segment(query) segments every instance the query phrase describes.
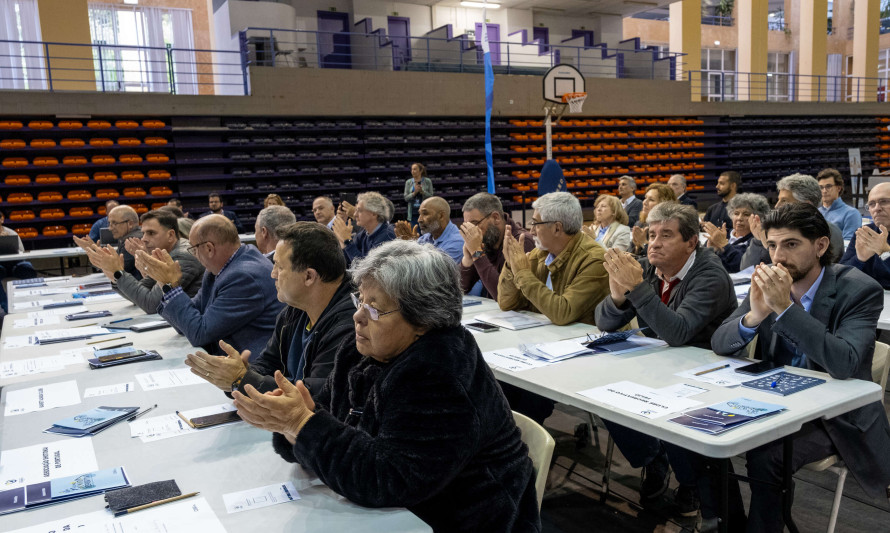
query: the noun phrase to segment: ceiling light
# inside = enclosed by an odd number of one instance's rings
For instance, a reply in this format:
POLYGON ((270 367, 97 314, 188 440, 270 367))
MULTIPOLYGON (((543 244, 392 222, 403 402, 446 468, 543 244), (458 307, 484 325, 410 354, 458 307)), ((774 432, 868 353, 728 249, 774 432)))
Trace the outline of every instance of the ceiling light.
POLYGON ((487 3, 474 1, 461 1, 460 5, 464 7, 479 8, 497 9, 501 7, 500 4, 487 3))

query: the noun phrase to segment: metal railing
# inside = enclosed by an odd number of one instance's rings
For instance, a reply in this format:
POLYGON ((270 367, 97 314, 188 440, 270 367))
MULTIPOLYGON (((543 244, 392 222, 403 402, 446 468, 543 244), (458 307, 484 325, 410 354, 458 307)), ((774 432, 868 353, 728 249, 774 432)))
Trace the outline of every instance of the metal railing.
POLYGON ((880 34, 890 33, 890 17, 885 17, 887 18, 881 18, 880 21, 880 34))
POLYGON ((702 15, 701 20, 701 25, 728 26, 734 26, 734 21, 733 17, 729 16, 709 15, 702 15))
POLYGON ((799 102, 886 102, 887 79, 877 78, 838 76, 819 76, 776 73, 751 73, 728 71, 687 71, 683 75, 684 79, 691 82, 693 95, 700 95, 701 100, 717 102, 736 101, 799 102))
POLYGON ((20 89, 62 91, 143 92, 181 94, 244 94, 243 69, 240 51, 102 44, 84 44, 37 41, 18 41, 0 40, 0 89, 20 89))
MULTIPOLYGON (((483 69, 482 46, 465 35, 452 37, 443 30, 443 37, 410 37, 400 43, 378 33, 356 33, 292 30, 269 28, 247 28, 239 33, 244 65, 302 68, 329 68, 371 70, 391 70, 480 73, 483 69)), ((600 45, 592 47, 551 44, 543 51, 537 42, 523 43, 507 40, 489 42, 494 73, 515 74, 541 74, 556 64, 572 64, 588 77, 598 77, 672 80, 683 54, 662 52, 649 48, 638 49, 633 46, 610 48, 600 45)))

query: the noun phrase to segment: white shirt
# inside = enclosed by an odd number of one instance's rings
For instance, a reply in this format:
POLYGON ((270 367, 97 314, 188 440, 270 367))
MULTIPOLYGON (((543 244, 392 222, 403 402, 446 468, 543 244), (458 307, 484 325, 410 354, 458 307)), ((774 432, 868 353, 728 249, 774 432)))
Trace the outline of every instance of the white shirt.
POLYGON ((668 279, 666 279, 661 275, 660 271, 656 270, 658 277, 664 282, 662 286, 662 291, 666 290, 669 286, 669 283, 676 279, 683 280, 693 265, 697 254, 697 250, 693 250, 686 262, 679 272, 675 275, 668 279))

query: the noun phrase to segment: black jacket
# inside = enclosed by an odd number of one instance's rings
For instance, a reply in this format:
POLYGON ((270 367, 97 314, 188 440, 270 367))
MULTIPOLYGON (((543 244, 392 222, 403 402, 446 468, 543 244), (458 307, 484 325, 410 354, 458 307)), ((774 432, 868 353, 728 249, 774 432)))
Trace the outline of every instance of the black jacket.
MULTIPOLYGON (((351 280, 347 274, 316 324, 313 327, 313 335, 306 348, 304 358, 303 382, 314 396, 320 391, 333 367, 336 352, 342 342, 347 339, 354 341, 354 323, 352 317, 356 309, 350 298, 351 280)), ((274 379, 274 371, 279 370, 288 378, 296 373, 287 367, 289 351, 295 335, 301 335, 308 319, 305 312, 293 307, 287 306, 278 314, 274 332, 260 356, 252 362, 239 387, 243 394, 245 384, 252 384, 260 393, 278 389, 274 379)))
POLYGON ((293 447, 278 433, 272 438, 277 452, 285 459, 312 469, 332 490, 360 505, 371 507, 406 507, 439 532, 480 531, 490 532, 541 531, 532 464, 505 398, 471 334, 460 326, 429 331, 387 364, 359 354, 352 342, 339 352, 331 376, 316 400, 316 411, 300 432, 293 447))

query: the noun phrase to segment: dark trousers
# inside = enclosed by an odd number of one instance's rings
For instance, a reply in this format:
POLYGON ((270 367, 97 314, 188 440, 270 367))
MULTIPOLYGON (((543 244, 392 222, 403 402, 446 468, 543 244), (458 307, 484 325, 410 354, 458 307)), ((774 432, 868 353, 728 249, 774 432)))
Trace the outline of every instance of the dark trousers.
POLYGON ((498 381, 512 411, 518 412, 527 416, 539 424, 543 425, 544 420, 550 416, 554 409, 555 402, 547 398, 504 382, 498 381))
POLYGON ((17 262, 7 262, 0 264, 0 304, 4 311, 8 310, 7 295, 5 291, 5 287, 2 283, 2 280, 9 276, 20 279, 28 279, 38 277, 38 273, 31 263, 27 261, 21 261, 17 262))
POLYGON ((603 421, 617 447, 634 468, 641 468, 646 466, 661 453, 666 452, 677 481, 682 485, 692 486, 696 485, 696 479, 691 458, 692 453, 684 449, 607 420, 603 421))

